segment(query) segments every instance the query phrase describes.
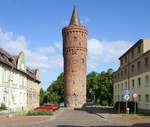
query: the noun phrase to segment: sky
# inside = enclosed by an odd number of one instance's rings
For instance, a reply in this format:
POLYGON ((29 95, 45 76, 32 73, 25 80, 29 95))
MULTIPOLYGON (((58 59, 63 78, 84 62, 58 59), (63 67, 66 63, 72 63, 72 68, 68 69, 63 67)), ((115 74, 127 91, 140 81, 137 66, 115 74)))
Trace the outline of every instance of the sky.
POLYGON ((63 72, 62 40, 62 28, 68 24, 70 20, 72 12, 73 6, 75 5, 77 9, 81 24, 86 26, 88 29, 88 54, 87 69, 87 73, 94 71, 98 72, 105 71, 109 68, 113 68, 115 71, 119 66, 119 62, 118 58, 123 53, 137 41, 142 38, 150 38, 150 18, 149 14, 150 10, 150 0, 0 0, 0 47, 12 54, 17 54, 21 51, 24 51, 26 58, 26 63, 29 67, 34 68, 40 68, 40 74, 41 86, 45 89, 54 81, 61 72, 63 72))

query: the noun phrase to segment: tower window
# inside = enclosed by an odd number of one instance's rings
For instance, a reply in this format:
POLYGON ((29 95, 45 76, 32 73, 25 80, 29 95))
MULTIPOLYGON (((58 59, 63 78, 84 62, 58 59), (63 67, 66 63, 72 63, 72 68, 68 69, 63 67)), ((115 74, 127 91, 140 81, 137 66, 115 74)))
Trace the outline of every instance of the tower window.
POLYGON ((73 81, 73 84, 75 84, 75 81, 73 81))
POLYGON ((82 63, 84 63, 84 58, 82 58, 82 63))
POLYGON ((77 37, 75 35, 74 37, 74 41, 77 41, 77 37))

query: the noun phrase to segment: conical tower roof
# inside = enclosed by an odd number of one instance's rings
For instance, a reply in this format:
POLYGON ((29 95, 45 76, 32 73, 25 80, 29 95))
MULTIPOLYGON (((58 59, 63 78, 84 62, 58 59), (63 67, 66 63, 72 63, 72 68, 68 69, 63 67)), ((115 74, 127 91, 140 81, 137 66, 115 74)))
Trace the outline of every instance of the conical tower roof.
POLYGON ((80 25, 80 21, 77 13, 76 7, 74 7, 73 10, 70 22, 69 26, 70 25, 80 25))

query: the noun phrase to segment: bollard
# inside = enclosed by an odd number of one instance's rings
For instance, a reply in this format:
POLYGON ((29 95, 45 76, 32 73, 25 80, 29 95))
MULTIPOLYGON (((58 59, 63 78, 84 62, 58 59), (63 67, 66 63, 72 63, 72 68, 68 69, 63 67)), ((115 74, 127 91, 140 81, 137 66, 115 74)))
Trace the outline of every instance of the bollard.
POLYGON ((128 108, 126 109, 127 113, 128 115, 129 113, 130 108, 128 108))

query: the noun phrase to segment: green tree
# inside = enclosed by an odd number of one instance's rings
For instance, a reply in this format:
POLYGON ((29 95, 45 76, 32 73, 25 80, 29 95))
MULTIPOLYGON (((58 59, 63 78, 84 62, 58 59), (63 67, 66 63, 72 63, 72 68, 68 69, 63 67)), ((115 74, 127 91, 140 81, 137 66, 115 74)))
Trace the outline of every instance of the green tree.
MULTIPOLYGON (((89 73, 87 76, 87 99, 92 100, 97 104, 104 105, 111 105, 112 103, 113 97, 113 93, 112 78, 113 70, 111 69, 109 69, 105 72, 106 71, 102 71, 101 73, 94 72, 94 71, 89 73)), ((47 93, 45 97, 49 101, 56 103, 64 101, 64 75, 62 72, 57 78, 57 80, 53 81, 48 88, 46 93, 47 93)))
POLYGON ((64 75, 62 72, 57 78, 57 80, 53 81, 50 85, 47 90, 48 95, 48 99, 53 102, 55 101, 55 103, 58 102, 56 103, 64 101, 64 75))
POLYGON ((90 99, 92 98, 95 102, 96 104, 105 105, 111 105, 112 103, 113 94, 112 79, 113 70, 112 69, 108 69, 105 73, 105 71, 100 72, 102 73, 92 72, 87 75, 87 98, 90 99))
POLYGON ((43 105, 44 104, 45 92, 42 87, 40 90, 40 105, 43 105))
POLYGON ((94 72, 89 73, 87 76, 87 98, 89 99, 93 99, 94 102, 96 98, 95 94, 97 89, 98 89, 97 78, 98 73, 93 71, 94 72))
POLYGON ((98 74, 97 80, 98 82, 98 91, 96 91, 96 95, 99 100, 99 104, 104 105, 111 105, 113 97, 113 92, 112 81, 112 77, 113 71, 112 69, 108 69, 107 72, 104 71, 98 74))

